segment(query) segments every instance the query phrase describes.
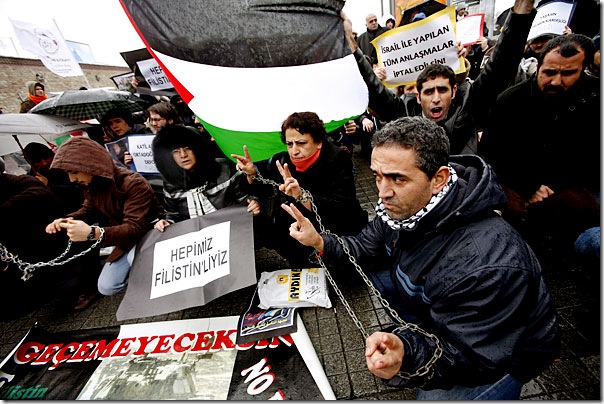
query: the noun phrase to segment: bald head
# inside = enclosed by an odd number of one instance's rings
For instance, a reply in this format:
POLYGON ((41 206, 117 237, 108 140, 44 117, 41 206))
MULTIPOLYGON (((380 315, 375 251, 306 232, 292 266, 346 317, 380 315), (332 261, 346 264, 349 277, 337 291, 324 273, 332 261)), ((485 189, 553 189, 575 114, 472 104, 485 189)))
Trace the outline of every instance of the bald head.
POLYGON ((366 16, 366 26, 368 30, 373 31, 377 29, 378 27, 378 22, 376 14, 372 13, 371 13, 366 16))

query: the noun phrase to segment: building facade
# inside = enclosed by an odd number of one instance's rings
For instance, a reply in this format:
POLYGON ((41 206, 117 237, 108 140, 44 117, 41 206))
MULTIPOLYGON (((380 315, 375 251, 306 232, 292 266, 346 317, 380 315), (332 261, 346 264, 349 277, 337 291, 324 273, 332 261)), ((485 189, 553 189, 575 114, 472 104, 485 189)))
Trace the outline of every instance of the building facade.
POLYGON ((22 101, 27 98, 27 89, 26 82, 31 81, 37 81, 44 84, 46 93, 60 92, 68 90, 77 90, 82 87, 93 88, 117 88, 111 77, 122 74, 129 73, 130 69, 126 67, 79 63, 85 76, 67 77, 61 77, 53 73, 45 67, 39 59, 0 56, 0 107, 4 113, 18 113, 22 101))

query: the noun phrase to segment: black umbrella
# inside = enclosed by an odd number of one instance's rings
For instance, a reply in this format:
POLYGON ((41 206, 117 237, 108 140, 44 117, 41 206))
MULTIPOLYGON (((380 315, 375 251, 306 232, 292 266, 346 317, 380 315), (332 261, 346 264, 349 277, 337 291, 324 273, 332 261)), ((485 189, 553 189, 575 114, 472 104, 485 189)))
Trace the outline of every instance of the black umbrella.
POLYGON ((100 121, 104 114, 111 109, 119 107, 124 108, 134 113, 144 111, 149 104, 145 101, 125 91, 121 91, 102 89, 91 89, 89 90, 76 90, 66 91, 59 95, 41 102, 29 111, 31 113, 57 115, 81 121, 84 120, 96 119, 100 121))

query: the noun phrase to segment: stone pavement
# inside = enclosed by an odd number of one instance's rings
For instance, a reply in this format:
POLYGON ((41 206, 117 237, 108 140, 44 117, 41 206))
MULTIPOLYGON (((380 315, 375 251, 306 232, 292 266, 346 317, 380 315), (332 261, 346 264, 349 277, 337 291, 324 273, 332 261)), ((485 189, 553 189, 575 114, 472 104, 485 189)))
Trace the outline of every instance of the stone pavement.
MULTIPOLYGON (((561 358, 541 375, 524 386, 521 398, 527 400, 601 400, 600 377, 601 373, 599 337, 591 338, 586 328, 582 328, 580 315, 585 304, 585 295, 589 280, 584 268, 569 259, 543 266, 544 275, 558 307, 563 334, 561 358)), ((299 311, 337 398, 348 400, 353 399, 392 400, 415 399, 414 389, 398 390, 386 387, 366 369, 364 357, 364 339, 336 295, 332 293, 330 297, 333 305, 333 309, 307 308, 299 311)), ((65 312, 58 309, 56 301, 52 301, 32 310, 15 320, 1 322, 0 354, 3 359, 36 321, 51 331, 60 331, 100 327, 131 323, 138 323, 241 314, 246 307, 253 291, 252 286, 217 299, 202 307, 193 308, 158 316, 120 322, 114 316, 125 292, 99 299, 83 312, 65 312)), ((378 302, 370 293, 360 277, 356 275, 337 280, 340 289, 369 334, 389 325, 390 321, 378 302)), ((358 197, 364 208, 373 214, 373 208, 377 198, 377 190, 367 160, 361 159, 355 152, 358 197)), ((270 271, 287 267, 285 261, 271 251, 262 249, 256 252, 256 266, 262 271, 270 271)), ((600 331, 600 317, 586 319, 596 330, 600 331)))

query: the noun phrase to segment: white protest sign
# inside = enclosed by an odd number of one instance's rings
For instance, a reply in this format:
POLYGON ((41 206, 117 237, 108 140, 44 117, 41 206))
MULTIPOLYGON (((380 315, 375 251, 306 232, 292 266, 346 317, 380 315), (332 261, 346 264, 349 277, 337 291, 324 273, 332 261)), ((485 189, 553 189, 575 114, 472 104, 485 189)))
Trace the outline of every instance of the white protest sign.
POLYGON ((483 37, 484 14, 471 14, 462 19, 457 21, 456 28, 456 34, 457 40, 461 42, 462 45, 471 45, 479 42, 479 37, 483 37))
POLYGON ((173 88, 173 86, 165 74, 160 66, 155 59, 151 58, 152 59, 143 60, 136 62, 142 74, 146 81, 149 85, 151 90, 154 91, 173 88))
POLYGON ((153 272, 150 298, 152 299, 185 290, 203 286, 215 280, 230 274, 230 250, 229 246, 230 234, 230 220, 210 226, 203 229, 158 242, 154 245, 153 272))
POLYGON ((534 20, 528 35, 527 40, 531 40, 545 34, 552 34, 561 35, 568 24, 574 7, 574 3, 560 2, 551 2, 543 5, 537 8, 537 14, 534 20))
POLYGON ((150 134, 148 135, 128 135, 128 152, 132 155, 135 168, 138 173, 159 173, 154 161, 152 150, 152 142, 155 135, 150 134))
POLYGON ((386 69, 386 78, 383 83, 387 88, 415 82, 419 74, 430 64, 444 64, 449 66, 457 73, 465 71, 465 65, 461 63, 457 53, 455 30, 455 6, 447 8, 424 19, 398 28, 389 30, 372 41, 372 44, 376 47, 379 64, 386 69))

